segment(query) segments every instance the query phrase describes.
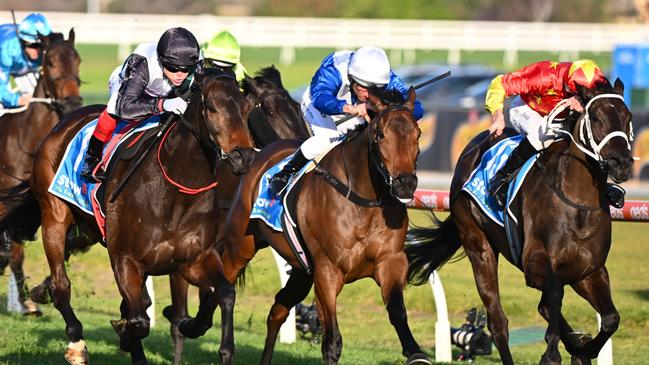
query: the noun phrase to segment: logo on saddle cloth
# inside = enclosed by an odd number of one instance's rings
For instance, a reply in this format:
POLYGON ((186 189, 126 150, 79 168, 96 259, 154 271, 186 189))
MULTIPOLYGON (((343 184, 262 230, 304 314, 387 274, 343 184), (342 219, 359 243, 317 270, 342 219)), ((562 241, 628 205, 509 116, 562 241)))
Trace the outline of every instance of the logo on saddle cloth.
MULTIPOLYGON (((103 237, 105 235, 104 228, 103 198, 97 194, 101 184, 89 181, 80 176, 83 161, 88 144, 97 123, 96 119, 83 127, 73 138, 68 145, 54 178, 48 190, 52 194, 76 206, 86 213, 94 216, 103 237)), ((116 151, 123 145, 128 142, 132 143, 134 139, 144 131, 159 126, 160 116, 154 116, 141 123, 135 128, 131 128, 128 123, 120 121, 111 139, 106 145, 104 151, 103 165, 108 166, 116 151)))
POLYGON ((538 157, 537 153, 525 163, 509 183, 506 208, 507 215, 498 205, 494 197, 489 194, 489 181, 506 162, 512 152, 525 137, 518 135, 504 139, 497 143, 484 153, 480 162, 465 183, 462 190, 467 192, 486 216, 505 229, 514 261, 518 264, 522 251, 522 242, 519 236, 517 227, 518 219, 511 208, 511 203, 515 198, 525 178, 538 157))

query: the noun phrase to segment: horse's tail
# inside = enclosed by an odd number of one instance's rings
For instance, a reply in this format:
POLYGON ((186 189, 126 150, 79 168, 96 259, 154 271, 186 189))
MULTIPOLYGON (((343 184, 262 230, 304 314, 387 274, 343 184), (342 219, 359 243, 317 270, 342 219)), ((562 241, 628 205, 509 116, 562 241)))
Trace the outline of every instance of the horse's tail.
MULTIPOLYGON (((435 227, 429 228, 417 227, 409 229, 406 240, 405 251, 409 262, 408 275, 408 283, 415 285, 420 285, 426 283, 433 271, 449 261, 460 247, 461 243, 456 225, 452 220, 450 216, 444 221, 440 221, 435 216, 431 216, 435 227)), ((457 259, 461 259, 464 255, 460 255, 457 259)))
POLYGON ((41 222, 40 208, 32 192, 28 182, 25 181, 17 186, 0 191, 0 203, 5 205, 5 210, 0 217, 0 232, 7 232, 10 238, 16 242, 21 242, 33 240, 41 222))

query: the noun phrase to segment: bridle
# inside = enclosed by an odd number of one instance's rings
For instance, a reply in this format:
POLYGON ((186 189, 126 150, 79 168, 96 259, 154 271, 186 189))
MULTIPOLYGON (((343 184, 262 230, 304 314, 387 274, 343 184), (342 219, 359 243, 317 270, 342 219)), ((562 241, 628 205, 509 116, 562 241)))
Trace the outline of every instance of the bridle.
POLYGON ((605 170, 608 165, 607 160, 601 156, 601 151, 605 145, 615 137, 622 138, 626 141, 627 147, 631 152, 631 146, 630 142, 634 139, 632 122, 630 122, 630 131, 629 135, 620 130, 613 131, 609 133, 598 143, 596 142, 593 134, 589 109, 596 100, 609 98, 624 100, 623 96, 613 93, 606 93, 597 95, 590 99, 584 108, 584 111, 578 120, 579 126, 579 141, 575 140, 571 132, 559 127, 553 127, 552 121, 562 112, 568 107, 568 100, 562 100, 551 112, 548 116, 548 124, 553 131, 563 134, 568 136, 578 149, 599 163, 600 169, 605 170))

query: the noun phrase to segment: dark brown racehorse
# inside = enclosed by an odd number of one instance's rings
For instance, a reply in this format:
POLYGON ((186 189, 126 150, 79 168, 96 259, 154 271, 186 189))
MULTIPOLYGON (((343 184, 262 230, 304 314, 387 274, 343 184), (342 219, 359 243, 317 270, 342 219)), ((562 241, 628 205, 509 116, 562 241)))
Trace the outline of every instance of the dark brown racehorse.
MULTIPOLYGON (((547 349, 541 358, 541 364, 559 364, 562 360, 557 346, 560 339, 572 357, 573 364, 589 364, 617 328, 620 318, 612 300, 608 273, 605 264, 611 244, 611 220, 606 191, 607 175, 618 183, 628 179, 633 161, 629 145, 631 114, 622 100, 623 84, 617 79, 613 89, 608 82, 593 89, 579 88, 578 93, 586 109, 582 116, 572 115, 564 125, 576 142, 572 142, 569 138, 554 143, 541 155, 528 175, 520 191, 520 205, 513 208, 521 212, 523 249, 521 263, 518 267, 524 274, 527 285, 543 292, 537 311, 549 322, 546 334, 547 349), (561 314, 564 285, 569 285, 592 305, 602 318, 600 332, 593 338, 577 336, 561 314)), ((514 364, 509 347, 508 321, 500 303, 497 275, 499 253, 512 263, 517 261, 512 257, 504 230, 484 215, 468 194, 462 192, 462 187, 486 149, 495 143, 485 132, 473 139, 459 159, 451 187, 451 216, 434 227, 413 230, 409 236, 413 244, 406 247, 410 263, 409 280, 420 283, 426 280, 435 268, 450 258, 462 245, 471 262, 478 291, 488 313, 488 327, 504 364, 514 364)))
MULTIPOLYGON (((118 163, 106 185, 106 243, 118 287, 123 298, 121 309, 123 321, 118 321, 114 324, 120 335, 120 348, 130 352, 133 363, 147 364, 140 340, 148 335, 149 321, 145 309, 148 304, 142 288, 146 276, 179 273, 189 282, 200 287, 201 305, 198 316, 204 322, 200 325, 209 328, 212 318, 202 314, 217 305, 214 279, 221 277, 212 272, 220 268, 213 263, 218 255, 213 248, 218 228, 219 202, 219 189, 208 189, 194 195, 179 192, 179 185, 191 190, 220 183, 226 175, 246 173, 253 156, 252 143, 244 120, 251 106, 245 99, 234 78, 207 70, 195 78, 200 90, 195 92, 183 120, 177 123, 162 142, 158 142, 153 153, 149 153, 113 203, 108 199, 120 183, 133 160, 118 163)), ((88 358, 81 325, 70 305, 70 282, 65 271, 64 256, 66 233, 72 224, 82 225, 88 231, 89 241, 98 241, 98 230, 93 218, 49 193, 48 189, 67 144, 82 126, 94 118, 78 115, 60 124, 45 140, 36 157, 31 188, 41 208, 43 242, 51 272, 49 290, 55 306, 63 314, 70 343, 65 357, 71 364, 85 364, 88 358)))
POLYGON ((277 295, 268 317, 268 332, 262 360, 263 365, 270 363, 278 332, 293 306, 304 299, 314 283, 323 329, 322 355, 327 364, 336 364, 342 352, 342 339, 336 319, 336 299, 345 284, 366 277, 372 277, 380 287, 390 320, 396 331, 409 364, 430 362, 421 351, 408 326, 402 291, 406 282, 407 260, 403 249, 408 220, 405 205, 401 202, 412 199, 417 183, 415 172, 420 130, 412 115, 415 92, 411 90, 408 102, 386 103, 373 94, 370 99, 378 114, 366 128, 333 149, 320 163, 322 170, 348 184, 349 188, 362 198, 364 206, 357 205, 338 192, 323 178, 313 173, 305 176, 298 194, 296 215, 301 233, 307 245, 313 268, 312 276, 302 269, 282 233, 276 232, 257 219, 249 220, 251 209, 256 199, 259 180, 266 170, 295 150, 297 142, 281 141, 264 148, 256 157, 249 173, 242 178, 224 229, 219 235, 222 248, 223 269, 228 282, 233 284, 240 272, 260 248, 270 245, 294 267, 286 285, 277 295))
POLYGON ((244 94, 256 105, 249 115, 249 123, 250 129, 257 146, 261 148, 279 139, 306 139, 311 135, 303 118, 299 103, 292 99, 288 92, 283 86, 280 73, 273 65, 259 70, 254 78, 246 77, 242 83, 244 94))
MULTIPOLYGON (((46 37, 42 37, 42 69, 33 96, 36 101, 31 103, 24 111, 16 113, 10 112, 0 116, 0 216, 4 216, 12 207, 12 201, 1 199, 11 193, 19 186, 30 179, 35 152, 42 140, 59 121, 62 115, 80 107, 82 102, 79 92, 80 81, 79 76, 80 57, 74 47, 75 30, 70 30, 67 41, 61 33, 53 33, 46 37)), ((24 247, 9 237, 16 236, 28 240, 33 239, 33 235, 26 235, 21 232, 2 231, 0 235, 0 273, 10 264, 18 285, 19 299, 23 305, 26 314, 39 313, 37 306, 27 299, 27 293, 22 266, 24 258, 24 247)))
MULTIPOLYGON (((256 147, 261 148, 279 139, 285 139, 306 140, 310 135, 302 115, 299 104, 291 98, 288 92, 283 86, 280 73, 273 65, 259 70, 254 78, 246 77, 242 82, 244 94, 249 101, 254 107, 250 112, 248 118, 248 125, 256 147)), ((171 274, 170 280, 172 305, 164 308, 163 313, 171 325, 170 332, 172 336, 174 347, 174 365, 182 365, 182 356, 184 345, 184 337, 178 329, 178 323, 188 317, 187 302, 187 293, 188 283, 178 274, 171 274)), ((221 184, 219 191, 223 199, 221 207, 224 213, 219 216, 222 224, 238 183, 238 176, 221 184)))

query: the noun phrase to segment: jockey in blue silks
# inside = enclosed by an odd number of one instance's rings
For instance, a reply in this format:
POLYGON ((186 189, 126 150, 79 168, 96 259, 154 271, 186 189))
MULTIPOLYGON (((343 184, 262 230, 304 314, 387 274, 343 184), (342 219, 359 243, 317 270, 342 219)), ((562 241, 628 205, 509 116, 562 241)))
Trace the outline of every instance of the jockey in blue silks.
MULTIPOLYGON (((325 57, 312 79, 309 87, 304 93, 301 108, 305 119, 314 135, 303 143, 283 169, 270 179, 270 191, 276 195, 284 188, 292 174, 298 171, 309 161, 324 152, 338 139, 357 126, 369 121, 366 102, 368 98, 370 87, 375 86, 386 90, 399 91, 407 100, 408 90, 396 74, 392 71, 386 54, 382 49, 370 46, 364 46, 355 51, 338 51, 325 57), (344 117, 344 113, 358 116, 336 126, 336 121, 344 117)), ((413 112, 414 119, 420 119, 424 112, 422 104, 417 99, 413 112)))
POLYGON ((31 100, 32 94, 36 85, 41 64, 41 51, 42 45, 39 36, 45 37, 51 33, 51 27, 47 19, 41 13, 31 13, 18 25, 9 23, 0 25, 0 103, 3 108, 14 108, 28 105, 31 100), (10 75, 14 78, 18 91, 12 90, 10 86, 10 75))

